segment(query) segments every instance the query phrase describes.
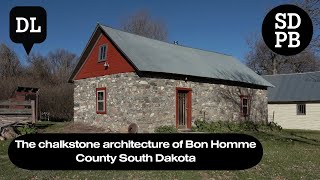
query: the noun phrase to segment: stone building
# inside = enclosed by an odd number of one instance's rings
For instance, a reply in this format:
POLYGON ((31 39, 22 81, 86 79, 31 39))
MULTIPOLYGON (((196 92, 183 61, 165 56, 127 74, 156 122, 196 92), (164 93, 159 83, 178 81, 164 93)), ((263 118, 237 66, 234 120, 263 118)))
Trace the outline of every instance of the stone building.
POLYGON ((266 89, 272 85, 236 59, 228 55, 221 54, 164 42, 147 38, 118 30, 98 24, 82 54, 78 63, 69 81, 74 83, 74 121, 88 123, 107 127, 115 131, 127 126, 131 123, 136 123, 139 127, 139 132, 153 132, 155 127, 165 125, 171 125, 183 130, 190 129, 194 121, 198 119, 209 121, 240 121, 247 120, 267 122, 267 104, 266 89))

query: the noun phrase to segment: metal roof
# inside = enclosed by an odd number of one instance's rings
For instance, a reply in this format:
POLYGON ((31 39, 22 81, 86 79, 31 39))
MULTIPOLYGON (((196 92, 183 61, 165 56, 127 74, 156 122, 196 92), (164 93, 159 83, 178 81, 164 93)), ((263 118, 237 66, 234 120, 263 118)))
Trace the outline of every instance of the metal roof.
MULTIPOLYGON (((118 47, 123 53, 128 58, 138 71, 158 72, 199 77, 233 81, 251 84, 268 87, 272 86, 272 85, 238 60, 231 56, 208 51, 181 46, 152 39, 129 33, 98 24, 98 28, 100 27, 118 47)), ((77 71, 76 67, 75 71, 77 71)))
POLYGON ((266 80, 273 84, 276 87, 268 87, 268 102, 299 102, 305 101, 303 102, 314 101, 320 101, 320 71, 316 72, 301 73, 291 74, 268 75, 263 76, 266 80))
POLYGON ((265 86, 272 86, 272 85, 236 59, 230 56, 208 51, 201 50, 168 43, 144 37, 118 30, 105 26, 101 25, 102 28, 119 47, 129 58, 136 67, 141 71, 145 71, 169 73, 202 77, 235 81, 265 86))

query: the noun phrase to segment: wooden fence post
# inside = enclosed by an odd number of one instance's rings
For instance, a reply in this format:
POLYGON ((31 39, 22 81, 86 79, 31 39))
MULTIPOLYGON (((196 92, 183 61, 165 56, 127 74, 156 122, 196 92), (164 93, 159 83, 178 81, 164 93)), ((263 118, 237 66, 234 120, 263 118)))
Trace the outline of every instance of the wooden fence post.
POLYGON ((31 100, 31 104, 32 116, 32 122, 33 124, 36 123, 36 118, 35 105, 35 101, 33 100, 31 100))

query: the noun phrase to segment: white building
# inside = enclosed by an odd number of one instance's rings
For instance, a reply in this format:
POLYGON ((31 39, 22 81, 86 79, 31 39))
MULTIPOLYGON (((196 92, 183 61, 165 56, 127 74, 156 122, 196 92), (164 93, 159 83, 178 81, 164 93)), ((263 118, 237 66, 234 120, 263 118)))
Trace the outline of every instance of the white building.
POLYGON ((277 123, 286 129, 299 129, 320 130, 320 71, 316 72, 301 73, 291 74, 287 74, 269 75, 263 76, 266 80, 273 84, 276 87, 268 87, 268 115, 269 121, 273 121, 277 123))

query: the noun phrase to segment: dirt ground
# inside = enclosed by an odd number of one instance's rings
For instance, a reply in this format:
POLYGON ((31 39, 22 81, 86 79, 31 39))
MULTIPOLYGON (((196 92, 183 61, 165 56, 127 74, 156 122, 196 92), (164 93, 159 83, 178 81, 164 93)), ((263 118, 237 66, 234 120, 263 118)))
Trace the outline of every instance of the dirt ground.
POLYGON ((46 125, 46 124, 41 125, 41 123, 37 125, 38 129, 38 133, 106 133, 111 132, 110 129, 106 129, 104 128, 86 124, 82 123, 79 123, 69 122, 67 123, 58 123, 46 125))

